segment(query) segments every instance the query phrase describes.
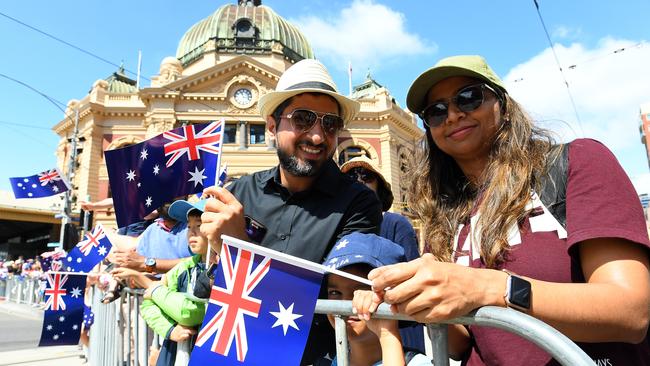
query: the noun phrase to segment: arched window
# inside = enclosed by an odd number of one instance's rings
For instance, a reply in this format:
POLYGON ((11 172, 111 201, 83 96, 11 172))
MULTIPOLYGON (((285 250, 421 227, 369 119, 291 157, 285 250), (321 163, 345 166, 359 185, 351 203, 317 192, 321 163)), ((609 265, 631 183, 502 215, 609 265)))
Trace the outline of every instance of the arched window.
POLYGON ((368 158, 372 158, 368 151, 363 148, 359 146, 349 146, 341 151, 338 158, 339 167, 340 166, 351 159, 356 157, 363 156, 368 158))

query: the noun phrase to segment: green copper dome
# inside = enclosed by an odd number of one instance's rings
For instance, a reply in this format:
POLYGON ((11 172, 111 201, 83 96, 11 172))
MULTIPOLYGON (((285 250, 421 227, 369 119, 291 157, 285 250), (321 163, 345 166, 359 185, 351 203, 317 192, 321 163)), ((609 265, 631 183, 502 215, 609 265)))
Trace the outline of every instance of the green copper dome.
POLYGON ((270 8, 256 2, 240 0, 238 5, 230 4, 221 7, 211 15, 192 26, 183 36, 177 49, 176 56, 185 67, 207 52, 213 51, 225 53, 252 54, 267 54, 273 51, 282 53, 291 60, 298 61, 307 58, 313 58, 313 52, 304 35, 294 26, 278 15, 270 8), (214 40, 214 47, 208 42, 214 40))

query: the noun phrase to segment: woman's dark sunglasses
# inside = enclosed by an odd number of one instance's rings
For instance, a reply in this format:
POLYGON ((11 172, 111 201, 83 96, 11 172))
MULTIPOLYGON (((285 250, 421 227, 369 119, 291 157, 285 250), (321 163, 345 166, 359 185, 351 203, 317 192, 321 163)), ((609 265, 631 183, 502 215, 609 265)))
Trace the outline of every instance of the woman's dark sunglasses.
POLYGON ((348 176, 354 180, 359 180, 365 183, 370 183, 376 180, 376 174, 373 172, 365 168, 361 167, 355 167, 357 168, 353 168, 346 173, 348 176))
POLYGON ((498 93, 491 87, 486 84, 477 84, 464 87, 457 92, 455 96, 446 100, 437 101, 429 105, 420 113, 420 117, 427 128, 431 128, 438 127, 447 119, 449 107, 449 103, 453 102, 459 110, 466 113, 471 112, 479 108, 485 102, 485 88, 493 93, 501 100, 498 93))
POLYGON ((335 134, 343 128, 344 122, 340 116, 332 114, 320 114, 311 110, 303 109, 297 109, 286 115, 281 117, 289 119, 294 129, 302 133, 310 130, 320 118, 322 128, 325 133, 331 135, 335 134))

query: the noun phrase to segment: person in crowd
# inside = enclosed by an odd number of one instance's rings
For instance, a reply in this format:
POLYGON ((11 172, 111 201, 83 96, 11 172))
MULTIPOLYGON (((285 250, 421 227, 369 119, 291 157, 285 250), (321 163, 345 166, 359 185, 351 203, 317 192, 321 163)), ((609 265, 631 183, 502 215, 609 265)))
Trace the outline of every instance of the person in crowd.
MULTIPOLYGON (((378 233, 381 220, 381 207, 375 194, 364 186, 342 174, 332 158, 336 149, 338 136, 347 121, 351 121, 359 110, 359 103, 340 94, 326 68, 318 60, 304 59, 291 66, 280 78, 275 90, 262 96, 258 103, 261 116, 266 119, 269 132, 276 145, 279 165, 271 169, 245 176, 232 183, 228 188, 212 187, 205 189, 203 194, 209 197, 202 219, 201 231, 215 244, 219 243, 223 234, 254 242, 266 247, 319 263, 337 240, 352 232, 378 233)), ((317 356, 325 352, 318 347, 332 344, 333 333, 323 317, 316 317, 302 362, 308 364, 317 356)))
MULTIPOLYGON (((174 365, 176 354, 177 342, 186 340, 196 333, 196 329, 202 322, 205 312, 205 304, 201 302, 196 302, 188 298, 188 294, 192 294, 193 288, 200 273, 206 270, 205 261, 208 251, 208 244, 207 237, 200 233, 201 218, 206 200, 193 203, 183 200, 174 202, 169 208, 169 215, 179 222, 187 223, 187 237, 193 256, 183 260, 164 275, 160 281, 155 281, 145 274, 128 268, 116 268, 111 272, 116 278, 130 282, 131 287, 145 288, 144 300, 140 308, 140 313, 150 327, 164 339, 156 365, 174 365)), ((213 257, 211 262, 216 263, 217 259, 213 257)))
MULTIPOLYGON (((631 365, 650 364, 650 350, 647 339, 650 298, 650 277, 648 271, 648 237, 641 207, 633 186, 612 153, 598 141, 578 139, 557 149, 549 132, 536 127, 521 107, 509 94, 503 83, 481 56, 455 56, 443 59, 416 79, 408 91, 407 102, 409 109, 420 116, 425 126, 425 141, 414 162, 409 200, 410 206, 422 221, 427 254, 411 262, 378 268, 369 273, 375 293, 372 304, 359 310, 360 316, 371 313, 382 300, 395 310, 425 323, 442 321, 460 316, 484 305, 507 307, 524 312, 551 325, 575 341, 599 365, 631 365), (563 162, 562 153, 567 153, 568 168, 553 181, 546 178, 553 167, 563 162), (539 199, 543 189, 555 189, 560 199, 550 204, 539 199), (555 203, 565 203, 565 212, 559 216, 555 203), (566 183, 564 188, 559 184, 563 177, 566 183)), ((494 328, 450 326, 450 353, 470 365, 547 365, 553 361, 546 352, 522 338, 494 328)))
POLYGON ((137 245, 134 247, 123 246, 115 250, 113 254, 113 259, 116 265, 123 267, 134 269, 144 272, 164 273, 173 267, 183 259, 192 256, 187 240, 187 223, 183 221, 178 221, 169 215, 168 211, 170 204, 168 202, 157 210, 159 218, 140 235, 137 241, 137 245))
MULTIPOLYGON (((351 365, 365 366, 378 365, 411 365, 431 365, 431 360, 417 351, 403 347, 397 321, 386 319, 374 319, 367 316, 363 317, 351 316, 346 319, 346 331, 349 347, 349 361, 351 365)), ((372 234, 353 233, 343 237, 333 248, 324 261, 324 265, 339 270, 364 278, 374 268, 407 261, 403 247, 385 238, 372 234)), ((353 300, 353 308, 358 306, 362 308, 364 303, 370 303, 373 294, 369 286, 352 279, 329 273, 326 277, 327 298, 334 300, 353 300)), ((336 355, 316 361, 315 366, 337 365, 336 355)), ((334 316, 328 315, 329 322, 334 328, 334 316)))
POLYGON ((394 197, 391 187, 372 160, 365 156, 358 156, 344 163, 341 167, 341 171, 349 176, 353 179, 362 183, 375 192, 381 203, 383 214, 383 218, 380 229, 380 236, 399 244, 404 248, 405 254, 408 261, 418 258, 420 256, 416 234, 414 228, 406 217, 400 214, 387 211, 393 206, 394 197))
MULTIPOLYGON (((394 198, 390 183, 388 183, 372 160, 363 155, 352 159, 344 163, 341 167, 341 171, 349 176, 353 179, 357 180, 375 192, 381 202, 383 214, 383 218, 380 229, 380 236, 385 238, 402 246, 404 250, 407 262, 420 256, 416 234, 414 228, 406 217, 400 214, 387 211, 392 207, 394 198)), ((402 322, 400 332, 404 344, 419 351, 424 352, 425 348, 424 343, 424 331, 423 326, 417 323, 412 323, 402 322)))

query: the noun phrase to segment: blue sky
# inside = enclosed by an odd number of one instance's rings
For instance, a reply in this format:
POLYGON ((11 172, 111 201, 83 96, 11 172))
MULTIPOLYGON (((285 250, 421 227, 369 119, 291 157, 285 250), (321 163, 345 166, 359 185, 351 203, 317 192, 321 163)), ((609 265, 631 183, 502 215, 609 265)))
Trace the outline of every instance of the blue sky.
MULTIPOLYGON (((538 1, 572 94, 580 118, 578 122, 532 1, 467 1, 463 2, 415 1, 270 0, 262 2, 301 28, 311 43, 316 54, 329 68, 341 90, 347 92, 347 64, 352 60, 354 85, 362 82, 369 68, 375 80, 387 87, 403 107, 407 89, 415 77, 442 57, 457 54, 482 54, 505 81, 512 95, 525 105, 534 118, 566 140, 578 137, 594 137, 606 143, 615 154, 640 191, 650 192, 650 176, 646 157, 638 132, 640 104, 650 102, 650 46, 647 28, 650 6, 647 0, 611 2, 589 1, 538 1)), ((123 63, 128 70, 136 70, 138 49, 143 53, 142 76, 149 77, 156 75, 163 57, 174 55, 178 42, 187 29, 229 1, 186 0, 94 1, 71 0, 52 2, 4 2, 0 7, 1 12, 118 64, 123 63)), ((111 74, 116 68, 0 16, 0 32, 3 36, 0 73, 22 81, 63 103, 83 97, 95 81, 111 74)), ((32 174, 53 167, 58 137, 49 129, 63 117, 61 111, 40 95, 0 76, 0 152, 4 159, 0 167, 0 190, 10 190, 8 177, 32 174)))

